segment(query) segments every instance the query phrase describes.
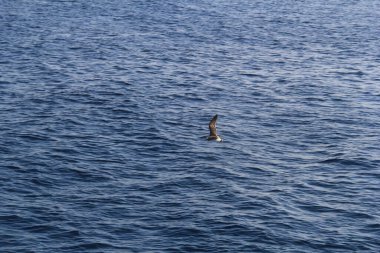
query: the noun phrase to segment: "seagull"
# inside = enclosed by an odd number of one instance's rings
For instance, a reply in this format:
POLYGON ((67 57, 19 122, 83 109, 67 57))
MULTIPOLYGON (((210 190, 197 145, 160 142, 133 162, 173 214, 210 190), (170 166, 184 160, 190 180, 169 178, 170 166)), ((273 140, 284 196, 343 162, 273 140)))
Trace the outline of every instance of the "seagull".
POLYGON ((215 115, 211 120, 209 124, 210 134, 207 139, 208 141, 213 140, 217 141, 218 142, 222 142, 221 136, 217 135, 216 127, 216 123, 218 116, 219 115, 215 115))

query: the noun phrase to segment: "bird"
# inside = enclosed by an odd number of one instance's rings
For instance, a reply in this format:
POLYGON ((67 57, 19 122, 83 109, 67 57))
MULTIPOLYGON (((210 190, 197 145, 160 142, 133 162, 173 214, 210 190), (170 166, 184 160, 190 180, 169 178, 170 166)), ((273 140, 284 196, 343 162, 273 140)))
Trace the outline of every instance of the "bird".
POLYGON ((207 140, 209 141, 214 140, 218 142, 222 142, 223 141, 221 137, 218 134, 217 136, 216 126, 216 122, 218 117, 217 113, 211 120, 209 124, 210 135, 208 136, 207 140))

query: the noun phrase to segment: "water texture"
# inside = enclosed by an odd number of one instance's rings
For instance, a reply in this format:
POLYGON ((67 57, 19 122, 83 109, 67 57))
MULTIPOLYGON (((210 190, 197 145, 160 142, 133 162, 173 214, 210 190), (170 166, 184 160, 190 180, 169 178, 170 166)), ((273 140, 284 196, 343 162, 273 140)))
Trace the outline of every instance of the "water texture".
POLYGON ((76 1, 0 0, 0 253, 37 252, 212 252, 379 252, 380 246, 380 2, 376 0, 336 0, 328 1, 174 0, 160 1, 80 0, 76 1), (219 114, 218 127, 223 143, 207 142, 208 123, 214 114, 219 114))

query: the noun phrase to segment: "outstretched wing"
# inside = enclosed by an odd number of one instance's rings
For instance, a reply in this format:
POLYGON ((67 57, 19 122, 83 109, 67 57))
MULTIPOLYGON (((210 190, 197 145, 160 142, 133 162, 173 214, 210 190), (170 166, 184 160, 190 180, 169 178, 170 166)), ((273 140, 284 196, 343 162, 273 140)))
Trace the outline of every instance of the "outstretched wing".
POLYGON ((216 127, 217 115, 215 115, 210 122, 209 125, 210 132, 210 136, 217 136, 216 127))

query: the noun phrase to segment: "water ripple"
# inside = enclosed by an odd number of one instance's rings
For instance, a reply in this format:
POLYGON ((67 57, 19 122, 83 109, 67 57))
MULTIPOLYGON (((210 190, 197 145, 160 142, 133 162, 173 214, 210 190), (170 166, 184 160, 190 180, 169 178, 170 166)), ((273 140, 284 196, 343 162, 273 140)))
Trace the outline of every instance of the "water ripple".
POLYGON ((379 178, 380 106, 378 37, 379 3, 373 0, 359 1, 195 1, 101 1, 20 1, 0 0, 0 155, 2 172, 0 176, 0 252, 354 252, 377 252, 380 246, 379 233, 379 178), (206 142, 209 120, 215 114, 219 114, 218 129, 224 143, 206 142))

